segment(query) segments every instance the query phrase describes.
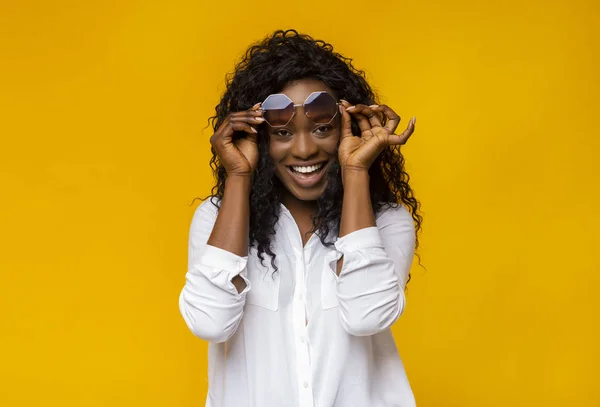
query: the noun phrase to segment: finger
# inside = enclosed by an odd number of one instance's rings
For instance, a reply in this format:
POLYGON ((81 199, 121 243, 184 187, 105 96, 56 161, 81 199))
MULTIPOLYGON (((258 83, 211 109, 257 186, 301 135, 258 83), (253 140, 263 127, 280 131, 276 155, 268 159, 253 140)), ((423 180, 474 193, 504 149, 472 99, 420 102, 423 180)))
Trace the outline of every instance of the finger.
POLYGON ((262 107, 262 102, 258 102, 260 103, 257 103, 249 109, 250 114, 254 116, 252 117, 259 117, 264 122, 262 107))
POLYGON ((346 112, 346 107, 351 106, 346 100, 342 100, 340 105, 339 110, 342 116, 341 125, 341 135, 340 139, 344 139, 344 138, 353 136, 351 128, 351 117, 347 110, 346 112))
POLYGON ((378 112, 374 110, 370 107, 363 104, 357 104, 354 108, 350 110, 353 115, 357 114, 361 114, 366 117, 369 122, 370 127, 381 127, 382 125, 378 112))
POLYGON ((265 122, 265 119, 261 116, 251 116, 247 117, 243 117, 239 119, 234 120, 237 121, 244 121, 251 124, 255 125, 259 125, 265 122))
POLYGON ((255 135, 259 132, 254 127, 261 123, 249 123, 251 115, 249 116, 244 112, 238 112, 234 113, 231 113, 225 120, 216 132, 211 136, 210 141, 211 145, 212 145, 219 150, 222 146, 229 145, 233 142, 234 132, 239 131, 245 132, 249 135, 255 135))
POLYGON ((399 135, 393 134, 389 136, 388 143, 390 145, 404 145, 408 140, 414 132, 415 127, 416 117, 413 117, 409 122, 407 129, 403 133, 399 135))
POLYGON ((401 120, 400 116, 397 115, 393 109, 386 105, 372 105, 371 108, 376 111, 382 112, 386 119, 386 123, 384 128, 391 134, 394 134, 401 120))
POLYGON ((355 154, 357 154, 357 159, 361 162, 366 164, 370 166, 376 158, 383 150, 388 144, 387 140, 390 136, 384 129, 380 129, 378 136, 374 136, 364 143, 361 146, 355 154))
POLYGON ((351 114, 357 121, 359 128, 363 133, 366 132, 371 129, 371 125, 367 117, 360 113, 354 113, 356 106, 349 105, 351 106, 347 106, 345 110, 351 114))
POLYGON ((243 117, 257 117, 262 116, 262 111, 257 109, 249 109, 242 111, 234 112, 230 114, 230 117, 236 117, 234 118, 243 117))
POLYGON ((266 121, 262 116, 261 112, 257 111, 252 111, 248 111, 238 112, 231 115, 231 121, 242 121, 247 122, 253 124, 260 124, 266 121))
POLYGON ((244 121, 237 121, 233 120, 235 121, 231 121, 231 126, 233 130, 238 131, 243 131, 250 134, 256 134, 257 132, 256 128, 244 121))
POLYGON ((261 106, 262 103, 259 102, 250 108, 246 110, 240 111, 238 111, 230 113, 229 118, 233 119, 244 118, 251 118, 262 117, 262 111, 260 110, 261 106))

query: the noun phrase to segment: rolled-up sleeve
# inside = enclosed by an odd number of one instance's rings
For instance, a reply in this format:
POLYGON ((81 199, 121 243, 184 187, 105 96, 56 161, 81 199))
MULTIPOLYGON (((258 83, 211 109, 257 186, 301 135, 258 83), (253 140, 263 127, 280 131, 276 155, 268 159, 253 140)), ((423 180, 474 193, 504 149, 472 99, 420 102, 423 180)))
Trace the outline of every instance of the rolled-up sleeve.
POLYGON ((340 319, 345 330, 352 335, 363 336, 372 335, 386 330, 397 320, 404 310, 405 306, 404 290, 414 254, 415 244, 415 231, 412 217, 404 206, 385 209, 377 218, 376 226, 358 230, 338 239, 335 244, 339 257, 343 256, 343 265, 337 280, 337 294, 340 305, 340 319))
POLYGON ((246 272, 247 257, 241 257, 231 252, 206 244, 216 220, 217 210, 208 199, 198 207, 192 220, 189 237, 188 260, 188 267, 185 284, 179 296, 179 305, 180 311, 189 329, 197 336, 208 341, 217 343, 227 341, 236 331, 242 318, 246 294, 251 289, 246 272), (246 283, 245 289, 239 294, 232 281, 236 275, 240 275, 246 283))

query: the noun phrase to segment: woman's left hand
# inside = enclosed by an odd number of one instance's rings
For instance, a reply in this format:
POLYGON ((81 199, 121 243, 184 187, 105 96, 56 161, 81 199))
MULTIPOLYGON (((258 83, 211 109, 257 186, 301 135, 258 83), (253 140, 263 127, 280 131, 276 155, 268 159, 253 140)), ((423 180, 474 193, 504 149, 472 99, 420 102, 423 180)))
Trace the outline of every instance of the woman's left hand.
POLYGON ((363 170, 367 171, 378 155, 389 145, 404 145, 414 131, 416 117, 411 119, 406 130, 400 135, 394 134, 401 119, 392 109, 385 105, 371 106, 360 104, 353 106, 343 99, 340 108, 342 115, 341 138, 338 153, 339 160, 342 170, 363 170), (352 134, 351 127, 351 115, 355 117, 361 132, 361 136, 357 137, 352 134), (387 118, 384 126, 380 119, 380 112, 387 118))

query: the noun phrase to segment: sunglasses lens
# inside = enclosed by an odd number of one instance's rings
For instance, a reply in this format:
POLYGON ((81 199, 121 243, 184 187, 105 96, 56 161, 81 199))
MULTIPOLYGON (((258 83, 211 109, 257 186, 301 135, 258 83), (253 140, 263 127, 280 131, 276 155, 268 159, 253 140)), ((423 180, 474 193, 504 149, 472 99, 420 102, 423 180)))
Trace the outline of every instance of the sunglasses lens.
POLYGON ((281 94, 275 94, 267 97, 262 104, 263 116, 268 123, 273 127, 286 125, 293 116, 294 110, 293 102, 286 96, 281 94))
POLYGON ((335 99, 329 94, 325 92, 317 92, 312 94, 311 94, 304 104, 305 113, 314 123, 321 124, 327 124, 334 118, 338 110, 338 108, 335 99))

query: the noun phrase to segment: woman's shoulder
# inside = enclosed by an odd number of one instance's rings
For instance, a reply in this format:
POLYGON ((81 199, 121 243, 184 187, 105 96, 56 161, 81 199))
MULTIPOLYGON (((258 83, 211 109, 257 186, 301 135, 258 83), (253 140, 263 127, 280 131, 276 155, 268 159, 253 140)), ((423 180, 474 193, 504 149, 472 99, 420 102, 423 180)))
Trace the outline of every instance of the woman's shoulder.
POLYGON ((220 204, 220 199, 214 196, 212 196, 203 200, 196 208, 193 215, 192 224, 201 223, 208 221, 214 221, 216 218, 220 204))
POLYGON ((413 222, 412 216, 409 210, 401 203, 398 204, 394 203, 384 203, 381 208, 377 211, 376 216, 376 223, 379 228, 383 227, 389 224, 412 224, 413 222))

